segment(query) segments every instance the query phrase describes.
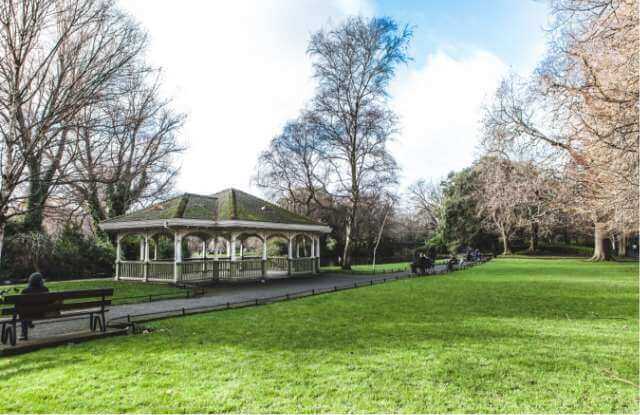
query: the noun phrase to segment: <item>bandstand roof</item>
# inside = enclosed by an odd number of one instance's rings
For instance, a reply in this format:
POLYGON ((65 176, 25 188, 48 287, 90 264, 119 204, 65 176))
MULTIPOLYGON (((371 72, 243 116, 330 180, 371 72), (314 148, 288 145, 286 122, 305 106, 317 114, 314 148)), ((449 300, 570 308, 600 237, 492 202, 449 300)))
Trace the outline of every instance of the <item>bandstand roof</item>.
POLYGON ((325 232, 330 232, 330 228, 320 223, 237 189, 227 189, 211 195, 202 195, 187 193, 155 204, 149 207, 103 221, 100 226, 103 230, 110 231, 125 229, 141 229, 157 227, 176 226, 227 228, 255 228, 325 232))

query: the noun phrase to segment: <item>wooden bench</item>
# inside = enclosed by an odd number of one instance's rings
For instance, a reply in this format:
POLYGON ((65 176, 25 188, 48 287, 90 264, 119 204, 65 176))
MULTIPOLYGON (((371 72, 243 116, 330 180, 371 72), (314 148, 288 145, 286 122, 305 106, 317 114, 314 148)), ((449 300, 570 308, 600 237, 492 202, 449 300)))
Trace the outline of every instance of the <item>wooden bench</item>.
POLYGON ((0 316, 11 316, 0 320, 2 325, 1 340, 4 345, 8 342, 13 346, 16 344, 17 324, 23 321, 51 320, 68 319, 74 317, 88 315, 91 332, 99 328, 102 332, 106 331, 106 323, 105 314, 113 296, 113 289, 94 289, 92 290, 83 290, 13 295, 5 296, 2 304, 11 306, 1 309, 0 316))

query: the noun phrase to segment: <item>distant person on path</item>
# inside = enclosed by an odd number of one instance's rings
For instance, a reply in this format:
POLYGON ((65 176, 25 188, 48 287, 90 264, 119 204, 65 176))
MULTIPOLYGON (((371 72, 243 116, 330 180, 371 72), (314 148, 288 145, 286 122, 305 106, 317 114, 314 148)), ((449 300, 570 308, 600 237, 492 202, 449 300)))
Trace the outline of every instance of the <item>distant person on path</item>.
POLYGON ((448 271, 452 271, 454 266, 454 264, 455 266, 458 262, 457 258, 453 255, 451 255, 447 262, 447 269, 448 271))
POLYGON ((418 267, 421 274, 425 274, 427 270, 427 261, 426 257, 424 253, 421 253, 419 258, 418 261, 418 267))
POLYGON ((434 246, 430 246, 428 250, 428 256, 432 263, 435 264, 436 259, 437 255, 436 249, 434 246))
MULTIPOLYGON (((27 287, 22 290, 20 294, 31 294, 46 293, 50 291, 44 284, 44 280, 42 276, 39 272, 35 272, 30 275, 28 281, 27 287)), ((32 322, 27 320, 21 320, 21 334, 20 339, 23 340, 27 338, 28 328, 33 327, 32 322)))

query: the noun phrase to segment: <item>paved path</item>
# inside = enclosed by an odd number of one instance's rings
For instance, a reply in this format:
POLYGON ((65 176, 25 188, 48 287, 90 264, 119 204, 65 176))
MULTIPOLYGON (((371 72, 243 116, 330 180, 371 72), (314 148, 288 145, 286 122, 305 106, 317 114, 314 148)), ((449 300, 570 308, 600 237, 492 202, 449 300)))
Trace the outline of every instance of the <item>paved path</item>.
MULTIPOLYGON (((206 296, 200 297, 163 300, 143 303, 112 306, 107 316, 107 320, 113 321, 117 319, 121 321, 128 315, 134 316, 142 314, 167 312, 183 308, 206 308, 233 303, 306 292, 312 289, 323 290, 371 280, 377 281, 398 276, 405 276, 410 274, 406 271, 392 274, 362 275, 334 274, 322 274, 318 276, 291 278, 271 280, 264 284, 257 282, 229 284, 222 284, 208 288, 206 296)), ((88 318, 78 320, 53 322, 38 325, 30 331, 30 338, 35 340, 62 334, 66 334, 88 330, 88 318)), ((435 272, 444 272, 445 265, 435 266, 435 272)))

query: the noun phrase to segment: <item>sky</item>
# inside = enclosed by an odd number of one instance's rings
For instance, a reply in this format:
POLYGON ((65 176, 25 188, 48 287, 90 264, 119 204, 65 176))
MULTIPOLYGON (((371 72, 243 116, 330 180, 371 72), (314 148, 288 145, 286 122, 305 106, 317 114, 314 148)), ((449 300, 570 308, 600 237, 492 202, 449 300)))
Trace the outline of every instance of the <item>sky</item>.
POLYGON ((529 0, 289 0, 218 1, 121 0, 121 4, 150 34, 150 47, 146 57, 149 63, 162 68, 163 93, 172 100, 175 109, 188 115, 179 139, 188 148, 178 162, 181 166, 176 191, 207 194, 231 187, 258 194, 262 193, 250 182, 256 171, 256 159, 288 120, 295 118, 314 93, 311 62, 306 50, 310 35, 326 25, 338 23, 348 15, 387 16, 412 27, 414 32, 410 48, 411 62, 399 67, 389 87, 389 104, 399 117, 399 131, 389 147, 401 168, 400 190, 419 179, 438 180, 450 172, 468 166, 477 154, 478 130, 482 105, 490 99, 502 77, 512 70, 525 76, 532 71, 545 50, 547 11, 544 2, 529 0))

